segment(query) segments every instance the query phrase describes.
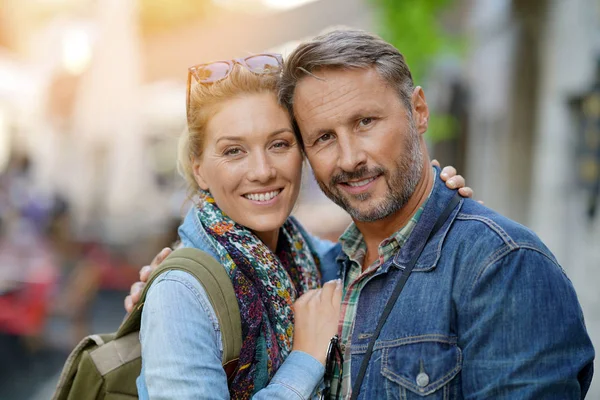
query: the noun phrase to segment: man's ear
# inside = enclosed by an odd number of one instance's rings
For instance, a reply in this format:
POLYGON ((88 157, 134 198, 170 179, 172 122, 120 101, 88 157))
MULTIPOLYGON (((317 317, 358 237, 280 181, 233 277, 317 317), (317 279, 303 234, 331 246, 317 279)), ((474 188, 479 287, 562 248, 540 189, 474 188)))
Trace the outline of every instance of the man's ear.
POLYGON ((419 86, 416 86, 411 96, 411 101, 413 117, 414 122, 416 127, 419 134, 423 134, 427 131, 428 127, 429 113, 429 109, 426 101, 425 96, 423 89, 419 86))
POLYGON ((203 176, 203 171, 201 166, 201 162, 199 159, 195 159, 192 163, 193 174, 196 181, 196 182, 201 189, 205 190, 209 190, 208 185, 203 176))

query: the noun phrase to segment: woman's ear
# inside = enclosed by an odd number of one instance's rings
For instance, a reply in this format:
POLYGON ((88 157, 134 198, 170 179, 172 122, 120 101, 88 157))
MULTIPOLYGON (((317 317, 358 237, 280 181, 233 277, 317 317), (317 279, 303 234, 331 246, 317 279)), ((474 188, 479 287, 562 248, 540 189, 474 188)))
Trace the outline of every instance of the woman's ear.
POLYGON ((204 190, 209 190, 208 185, 203 176, 202 165, 201 167, 201 162, 199 159, 195 159, 192 163, 193 174, 196 182, 201 189, 204 190))

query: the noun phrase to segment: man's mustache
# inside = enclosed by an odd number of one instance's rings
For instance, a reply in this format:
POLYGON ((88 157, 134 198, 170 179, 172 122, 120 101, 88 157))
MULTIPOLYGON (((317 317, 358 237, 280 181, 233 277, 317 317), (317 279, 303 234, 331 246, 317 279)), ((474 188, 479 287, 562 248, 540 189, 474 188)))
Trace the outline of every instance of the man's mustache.
POLYGON ((332 185, 334 185, 352 180, 360 180, 383 174, 386 172, 383 168, 379 167, 370 168, 366 166, 364 166, 352 171, 342 171, 336 174, 331 178, 330 183, 332 185))

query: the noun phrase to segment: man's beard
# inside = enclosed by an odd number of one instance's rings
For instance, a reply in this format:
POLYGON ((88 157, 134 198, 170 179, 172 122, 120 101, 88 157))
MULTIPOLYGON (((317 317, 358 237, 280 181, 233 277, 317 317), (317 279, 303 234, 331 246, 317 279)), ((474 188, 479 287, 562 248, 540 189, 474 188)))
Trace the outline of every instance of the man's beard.
POLYGON ((391 171, 378 166, 369 169, 366 165, 351 172, 343 171, 335 174, 327 185, 317 179, 317 183, 326 196, 343 209, 355 220, 361 222, 375 222, 395 213, 405 206, 412 195, 421 177, 423 156, 420 146, 418 134, 412 120, 409 125, 409 133, 404 140, 405 156, 395 162, 395 169, 391 171), (381 174, 387 184, 388 190, 383 199, 366 211, 361 211, 351 205, 351 198, 363 202, 367 201, 372 198, 372 193, 363 193, 356 195, 345 194, 338 186, 339 183, 351 180, 356 181, 381 174))

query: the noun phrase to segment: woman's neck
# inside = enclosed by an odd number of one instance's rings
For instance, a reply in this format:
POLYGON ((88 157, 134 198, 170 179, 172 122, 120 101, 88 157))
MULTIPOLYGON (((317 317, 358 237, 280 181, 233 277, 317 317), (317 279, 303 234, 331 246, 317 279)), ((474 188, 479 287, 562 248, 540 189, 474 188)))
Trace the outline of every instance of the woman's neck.
POLYGON ((272 252, 276 252, 278 242, 279 234, 280 229, 276 229, 278 230, 263 232, 258 232, 254 231, 253 233, 262 241, 267 245, 272 252))

